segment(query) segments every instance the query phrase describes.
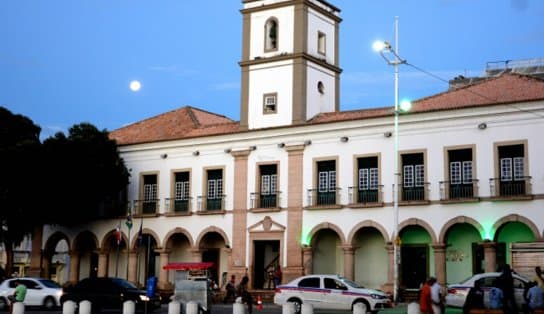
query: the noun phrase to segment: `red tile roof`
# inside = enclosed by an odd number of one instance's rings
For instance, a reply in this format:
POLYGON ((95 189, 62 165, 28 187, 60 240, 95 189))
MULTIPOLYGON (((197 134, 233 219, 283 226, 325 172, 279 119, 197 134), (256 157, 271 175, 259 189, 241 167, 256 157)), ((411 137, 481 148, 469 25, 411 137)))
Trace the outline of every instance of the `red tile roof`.
MULTIPOLYGON (((473 84, 441 93, 414 101, 410 113, 416 113, 427 112, 503 104, 508 104, 540 100, 544 100, 544 80, 529 76, 510 73, 506 73, 500 76, 479 81, 473 84)), ((138 122, 111 132, 110 137, 116 140, 119 145, 124 145, 198 137, 241 132, 239 123, 224 116, 215 114, 192 107, 184 107, 138 122)), ((393 114, 393 107, 387 107, 325 113, 319 114, 306 123, 310 124, 329 123, 389 116, 393 114)))

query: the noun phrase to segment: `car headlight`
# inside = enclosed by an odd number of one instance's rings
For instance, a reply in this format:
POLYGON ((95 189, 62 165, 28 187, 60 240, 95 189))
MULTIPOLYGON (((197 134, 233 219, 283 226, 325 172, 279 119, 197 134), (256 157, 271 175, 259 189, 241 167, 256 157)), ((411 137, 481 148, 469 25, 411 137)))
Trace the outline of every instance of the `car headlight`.
POLYGON ((143 301, 148 301, 151 299, 146 295, 139 295, 140 300, 143 301))
POLYGON ((371 296, 370 294, 371 298, 376 299, 385 299, 386 297, 386 296, 379 294, 371 294, 371 296))

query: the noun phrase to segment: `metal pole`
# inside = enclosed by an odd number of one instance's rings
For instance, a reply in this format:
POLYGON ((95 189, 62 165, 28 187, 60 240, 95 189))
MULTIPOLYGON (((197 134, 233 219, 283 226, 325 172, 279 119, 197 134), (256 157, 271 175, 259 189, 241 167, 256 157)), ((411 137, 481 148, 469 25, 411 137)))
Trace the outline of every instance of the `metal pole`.
POLYGON ((393 298, 394 302, 398 302, 399 268, 399 239, 398 235, 399 215, 398 201, 399 185, 399 177, 400 179, 398 153, 399 155, 399 128, 398 124, 399 116, 399 65, 400 61, 398 55, 398 16, 395 17, 395 40, 394 53, 395 57, 394 70, 395 74, 394 79, 395 83, 395 87, 394 126, 394 133, 395 137, 394 144, 394 187, 393 191, 394 227, 393 243, 394 249, 394 277, 393 298))
POLYGON ((119 261, 120 241, 117 245, 116 260, 116 266, 115 273, 115 277, 118 277, 118 275, 119 261))
POLYGON ((127 255, 126 253, 127 259, 126 276, 127 281, 129 277, 129 269, 130 251, 130 245, 131 229, 132 228, 128 227, 128 236, 127 251, 127 255))

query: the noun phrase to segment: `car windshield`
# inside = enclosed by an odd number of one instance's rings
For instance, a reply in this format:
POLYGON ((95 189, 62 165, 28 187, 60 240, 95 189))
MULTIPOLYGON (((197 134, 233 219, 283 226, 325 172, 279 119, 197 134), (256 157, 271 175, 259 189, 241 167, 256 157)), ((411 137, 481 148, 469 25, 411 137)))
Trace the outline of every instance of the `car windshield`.
POLYGON ((354 288, 364 288, 364 287, 353 281, 348 280, 344 278, 342 278, 342 280, 345 284, 350 286, 354 288))
POLYGON ((114 278, 116 279, 113 279, 113 282, 122 287, 129 289, 137 289, 137 287, 133 284, 130 282, 123 279, 118 278, 114 278))
POLYGON ((38 280, 41 284, 48 288, 60 289, 61 287, 57 282, 47 279, 42 279, 38 280))

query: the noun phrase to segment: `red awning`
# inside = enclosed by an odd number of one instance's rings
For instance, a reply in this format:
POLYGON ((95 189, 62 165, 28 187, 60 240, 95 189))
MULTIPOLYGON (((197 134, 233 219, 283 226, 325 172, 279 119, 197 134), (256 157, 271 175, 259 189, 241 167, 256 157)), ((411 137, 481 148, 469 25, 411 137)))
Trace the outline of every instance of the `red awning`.
POLYGON ((213 262, 184 262, 186 263, 180 262, 182 263, 170 263, 164 266, 163 269, 168 270, 203 270, 215 267, 213 262))

